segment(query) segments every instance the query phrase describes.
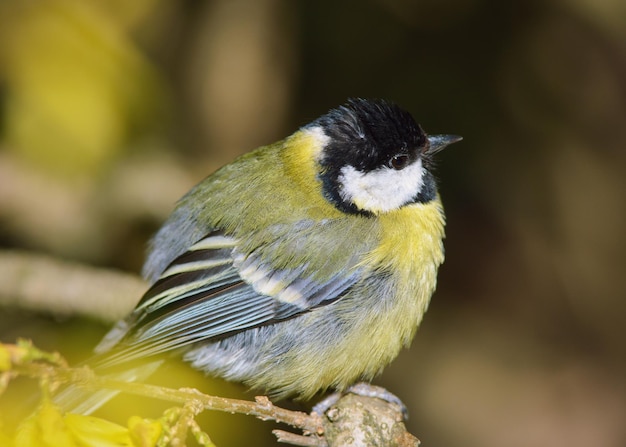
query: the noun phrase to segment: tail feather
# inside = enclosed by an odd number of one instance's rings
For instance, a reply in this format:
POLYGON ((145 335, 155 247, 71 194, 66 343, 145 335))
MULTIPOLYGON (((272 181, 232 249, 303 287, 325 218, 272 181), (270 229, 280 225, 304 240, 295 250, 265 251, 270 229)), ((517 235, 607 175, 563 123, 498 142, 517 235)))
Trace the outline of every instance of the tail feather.
MULTIPOLYGON (((118 394, 119 390, 110 390, 106 389, 96 390, 92 390, 75 385, 69 385, 56 394, 53 398, 54 403, 62 408, 65 412, 88 415, 94 412, 107 402, 118 394)), ((156 360, 149 363, 130 368, 124 371, 106 376, 107 378, 127 382, 138 382, 144 380, 155 372, 163 362, 163 360, 156 360)))

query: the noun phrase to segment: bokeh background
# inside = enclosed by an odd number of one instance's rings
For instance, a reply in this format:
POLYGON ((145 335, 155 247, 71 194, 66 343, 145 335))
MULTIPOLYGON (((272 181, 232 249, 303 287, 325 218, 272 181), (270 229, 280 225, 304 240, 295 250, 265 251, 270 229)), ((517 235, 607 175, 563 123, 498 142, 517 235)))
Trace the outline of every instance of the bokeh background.
MULTIPOLYGON (((441 153, 438 174, 448 218, 445 261, 431 308, 412 346, 377 381, 404 399, 411 413, 409 428, 426 446, 467 447, 620 447, 626 444, 626 4, 620 0, 347 0, 343 1, 243 0, 182 1, 170 0, 3 0, 0 4, 0 250, 25 250, 101 267, 139 272, 146 242, 186 190, 216 168, 256 146, 277 140, 352 96, 392 99, 410 110, 428 132, 461 134, 465 140, 441 153)), ((19 336, 32 338, 40 347, 59 350, 74 361, 82 357, 108 328, 104 323, 30 312, 11 307, 0 309, 0 340, 11 343, 19 336)), ((202 423, 218 445, 274 445, 270 424, 228 415, 204 414, 202 423)), ((173 386, 185 385, 224 395, 244 396, 242 388, 210 380, 183 368, 160 379, 173 386)))

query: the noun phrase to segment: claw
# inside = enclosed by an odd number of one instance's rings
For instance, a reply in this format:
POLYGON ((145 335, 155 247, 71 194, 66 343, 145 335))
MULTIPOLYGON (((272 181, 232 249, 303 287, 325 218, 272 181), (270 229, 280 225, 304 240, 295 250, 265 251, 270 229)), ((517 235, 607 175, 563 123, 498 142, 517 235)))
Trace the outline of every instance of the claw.
POLYGON ((336 404, 343 395, 347 393, 351 393, 365 397, 370 397, 377 398, 396 405, 400 407, 404 420, 408 420, 408 410, 405 404, 398 397, 382 387, 369 384, 365 382, 361 382, 351 386, 344 392, 335 392, 329 395, 319 402, 312 408, 312 412, 320 416, 324 415, 332 406, 336 404))

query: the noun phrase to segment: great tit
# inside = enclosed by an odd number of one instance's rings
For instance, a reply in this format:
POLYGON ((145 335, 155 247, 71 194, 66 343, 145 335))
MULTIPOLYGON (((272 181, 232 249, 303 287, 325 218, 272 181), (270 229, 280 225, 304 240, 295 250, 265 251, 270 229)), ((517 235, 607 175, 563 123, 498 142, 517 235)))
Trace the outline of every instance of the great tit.
POLYGON ((243 155, 206 178, 185 195, 154 238, 142 273, 152 284, 129 317, 117 324, 97 347, 96 370, 157 358, 164 353, 178 352, 195 367, 211 375, 240 382, 278 398, 291 397, 306 399, 325 389, 342 390, 360 380, 369 381, 383 369, 413 337, 435 289, 437 270, 443 260, 444 214, 433 173, 433 158, 438 151, 461 138, 448 135, 428 136, 406 110, 383 100, 353 99, 308 124, 285 139, 243 155))

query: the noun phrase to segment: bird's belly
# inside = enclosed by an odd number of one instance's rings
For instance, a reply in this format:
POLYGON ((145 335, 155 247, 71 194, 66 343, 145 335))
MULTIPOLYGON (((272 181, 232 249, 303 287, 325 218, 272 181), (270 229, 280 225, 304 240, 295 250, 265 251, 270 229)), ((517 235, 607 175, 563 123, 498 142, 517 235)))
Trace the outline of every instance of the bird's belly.
POLYGON ((186 359, 205 372, 231 380, 241 381, 254 388, 262 389, 277 397, 295 396, 306 399, 325 389, 343 389, 359 380, 370 380, 395 358, 402 347, 408 345, 424 312, 423 295, 429 297, 432 290, 416 291, 415 296, 399 297, 393 294, 394 286, 390 285, 365 296, 367 288, 363 287, 334 303, 279 323, 246 331, 228 338, 196 348, 187 354, 186 359), (364 312, 364 305, 369 311, 364 312))

